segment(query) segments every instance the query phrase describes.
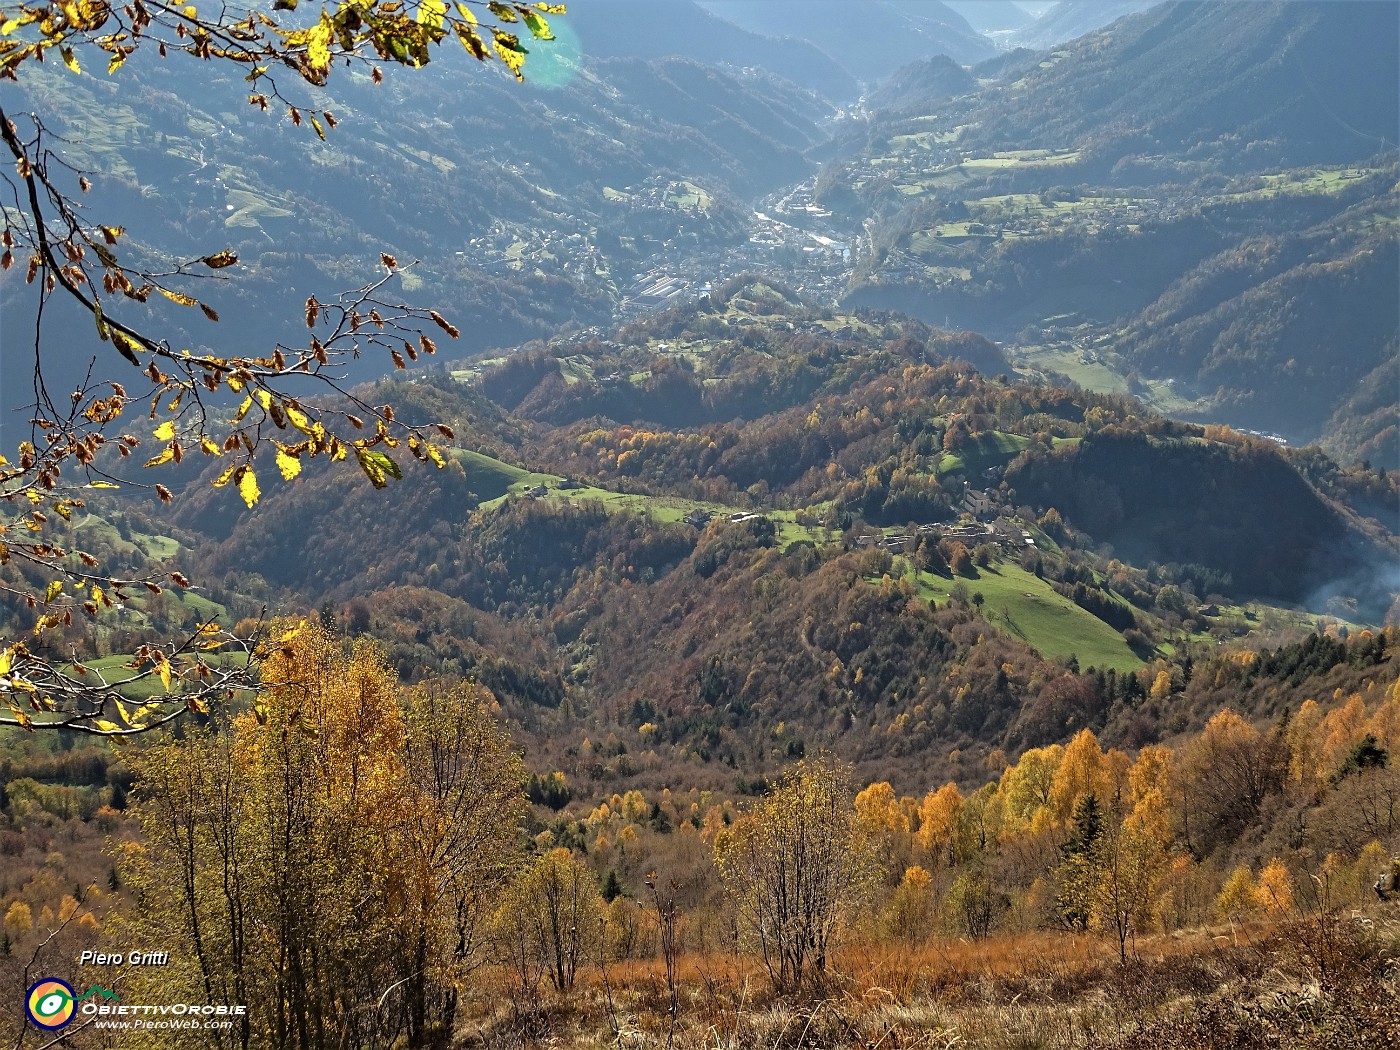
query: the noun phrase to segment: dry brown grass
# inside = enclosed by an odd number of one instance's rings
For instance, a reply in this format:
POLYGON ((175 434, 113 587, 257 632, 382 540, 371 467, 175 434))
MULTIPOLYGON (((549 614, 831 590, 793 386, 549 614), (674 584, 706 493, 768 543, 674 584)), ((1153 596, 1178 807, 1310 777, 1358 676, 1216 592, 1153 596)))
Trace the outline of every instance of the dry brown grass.
POLYGON ((1394 908, 1368 919, 1301 920, 1284 925, 1225 928, 1144 939, 1127 965, 1120 965, 1115 947, 1092 937, 1045 932, 975 941, 937 941, 919 946, 865 944, 848 947, 835 958, 826 979, 800 996, 777 996, 758 960, 731 952, 680 956, 680 1014, 672 1031, 662 960, 629 960, 587 970, 569 995, 543 994, 539 1002, 513 1002, 503 974, 483 983, 462 1010, 472 1019, 460 1028, 460 1045, 478 1050, 605 1050, 950 1050, 1247 1050, 1297 1047, 1301 1050, 1387 1050, 1400 1047, 1400 916, 1394 908))

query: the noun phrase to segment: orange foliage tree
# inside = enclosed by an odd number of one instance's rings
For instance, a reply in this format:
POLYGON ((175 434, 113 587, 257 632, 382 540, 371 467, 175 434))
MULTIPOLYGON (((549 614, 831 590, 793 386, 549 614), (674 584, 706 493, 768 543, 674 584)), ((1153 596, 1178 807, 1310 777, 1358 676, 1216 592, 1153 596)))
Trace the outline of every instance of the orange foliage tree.
POLYGON ((235 717, 228 733, 197 731, 128 753, 138 780, 135 810, 146 840, 122 854, 123 879, 135 892, 137 906, 123 933, 130 944, 168 944, 172 962, 158 971, 133 970, 119 987, 138 998, 243 1003, 249 1008, 235 1032, 208 1034, 220 1046, 384 1046, 403 1036, 414 1046, 430 1045, 433 1032, 450 1032, 461 980, 480 960, 485 901, 508 877, 525 808, 523 766, 471 687, 440 694, 422 688, 401 699, 396 679, 373 648, 360 642, 348 647, 317 625, 280 626, 260 671, 266 688, 255 710, 235 717))

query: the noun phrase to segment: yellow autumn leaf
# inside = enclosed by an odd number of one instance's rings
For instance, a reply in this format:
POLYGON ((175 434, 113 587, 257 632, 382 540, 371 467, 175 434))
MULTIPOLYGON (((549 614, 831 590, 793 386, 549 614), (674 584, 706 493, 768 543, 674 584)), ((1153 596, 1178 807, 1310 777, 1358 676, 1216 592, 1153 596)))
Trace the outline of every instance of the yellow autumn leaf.
POLYGON ((528 50, 522 46, 515 35, 493 27, 492 32, 494 49, 501 60, 515 76, 517 80, 523 81, 523 68, 528 50))
POLYGON ((201 261, 212 269, 220 269, 237 264, 238 260, 237 254, 229 250, 223 250, 212 255, 203 257, 201 261))
POLYGON ((534 12, 522 9, 521 14, 523 20, 535 38, 553 41, 555 37, 546 20, 534 12))
POLYGON ((212 487, 222 487, 229 483, 236 471, 240 468, 239 464, 235 463, 229 465, 212 483, 212 487))
POLYGON ((157 286, 157 290, 168 299, 181 305, 192 306, 198 305, 198 301, 192 297, 180 292, 157 286))
POLYGON ((444 18, 447 11, 447 5, 444 0, 423 0, 419 7, 417 14, 417 20, 420 25, 424 25, 434 29, 441 29, 444 18))
POLYGON ((484 61, 489 57, 483 41, 478 33, 469 26, 458 23, 454 25, 454 29, 465 50, 479 61, 484 61))
POLYGON ((108 720, 100 719, 93 719, 92 723, 96 728, 102 732, 115 734, 121 732, 121 728, 115 723, 108 720))
POLYGON ((7 37, 23 26, 37 20, 39 16, 31 12, 21 12, 18 17, 8 19, 0 24, 0 36, 7 37))
POLYGON ((244 465, 241 470, 238 480, 239 492, 247 507, 251 508, 256 505, 260 497, 260 489, 252 467, 244 465))
POLYGON ((160 702, 153 702, 142 706, 136 709, 130 717, 129 722, 135 727, 139 726, 152 714, 159 710, 160 706, 160 702))
POLYGON ((173 420, 167 420, 156 429, 153 434, 154 439, 160 441, 167 441, 173 438, 175 433, 175 425, 173 420))
POLYGON ((12 650, 8 648, 0 652, 0 675, 8 675, 12 665, 12 650))
POLYGON ((295 428, 309 435, 312 431, 309 417, 305 413, 288 402, 284 402, 282 406, 287 419, 295 428))
POLYGON ((300 473, 301 469, 300 459, 279 446, 276 455, 276 464, 281 472, 284 480, 290 481, 300 473))
POLYGON ((332 59, 331 50, 334 34, 334 27, 328 16, 322 11, 321 21, 307 31, 306 42, 306 54, 308 66, 317 73, 323 73, 329 69, 332 59))

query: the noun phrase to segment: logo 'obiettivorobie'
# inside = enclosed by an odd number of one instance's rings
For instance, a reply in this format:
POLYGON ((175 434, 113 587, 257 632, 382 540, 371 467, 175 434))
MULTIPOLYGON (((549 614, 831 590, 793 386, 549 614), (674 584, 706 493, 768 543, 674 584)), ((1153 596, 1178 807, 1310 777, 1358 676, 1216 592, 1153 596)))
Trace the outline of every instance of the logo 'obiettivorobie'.
POLYGON ((55 978, 44 978, 29 987, 26 999, 26 1011, 31 1022, 41 1028, 49 1030, 61 1029, 73 1019, 76 1007, 76 998, 73 988, 65 981, 55 978))
POLYGON ((71 985, 61 979, 49 977, 41 979, 29 988, 26 998, 26 1011, 31 1022, 41 1028, 48 1030, 61 1029, 71 1022, 75 1014, 76 1004, 97 994, 107 1000, 120 1000, 116 993, 93 985, 81 996, 76 995, 71 985))
POLYGON ((106 1018, 119 1018, 115 1025, 124 1028, 193 1028, 202 1026, 199 1018, 204 1018, 203 1027, 228 1027, 234 1022, 226 1019, 245 1016, 248 1008, 242 1004, 204 1004, 181 1002, 158 1004, 126 1004, 115 991, 94 985, 78 996, 71 984, 59 978, 46 977, 31 985, 26 995, 25 1008, 29 1021, 39 1028, 52 1031, 64 1028, 80 1013, 85 1021, 101 1019, 100 1024, 108 1024, 106 1018), (97 996, 106 1002, 96 1002, 97 996))

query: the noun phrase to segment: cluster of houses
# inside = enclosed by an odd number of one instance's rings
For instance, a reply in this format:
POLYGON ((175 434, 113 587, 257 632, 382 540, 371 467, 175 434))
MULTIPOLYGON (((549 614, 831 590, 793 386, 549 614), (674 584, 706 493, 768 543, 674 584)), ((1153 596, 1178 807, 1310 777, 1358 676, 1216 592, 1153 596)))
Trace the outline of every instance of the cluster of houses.
MULTIPOLYGON (((782 280, 810 301, 835 303, 844 291, 853 269, 855 247, 829 226, 830 213, 813 202, 814 179, 767 199, 762 206, 773 213, 752 212, 748 238, 736 239, 732 230, 714 235, 701 198, 689 184, 658 176, 639 185, 604 192, 611 218, 605 224, 641 255, 630 281, 618 275, 619 317, 627 318, 674 306, 707 294, 714 283, 740 273, 776 271, 782 280)), ((610 287, 610 260, 599 243, 599 230, 581 217, 569 229, 538 228, 530 224, 497 219, 455 253, 457 261, 500 275, 518 271, 565 275, 589 285, 610 287)))
MULTIPOLYGON (((530 498, 537 499, 546 497, 550 491, 547 484, 541 483, 524 490, 524 495, 530 498)), ((582 483, 572 478, 563 478, 556 485, 557 490, 576 490, 584 487, 582 483)))
POLYGON ((485 233, 469 240, 466 249, 455 253, 458 261, 497 274, 522 270, 575 276, 587 281, 606 268, 606 261, 589 232, 579 229, 568 231, 537 229, 523 224, 496 219, 485 233))
MULTIPOLYGON (((703 528, 716 517, 713 511, 703 508, 696 508, 690 512, 682 519, 685 523, 697 528, 703 528)), ((765 517, 761 514, 752 512, 735 512, 728 515, 726 520, 732 523, 740 523, 765 517)))
MULTIPOLYGON (((1005 550, 1036 549, 1037 545, 1029 530, 1019 527, 1004 517, 990 521, 984 520, 962 521, 955 523, 927 523, 918 525, 912 534, 907 530, 883 534, 866 533, 856 537, 855 544, 858 549, 882 548, 893 554, 902 554, 920 538, 931 537, 936 540, 946 539, 959 542, 971 549, 983 544, 993 544, 1005 550)), ((697 529, 703 529, 717 518, 716 512, 700 506, 688 512, 681 521, 697 529)), ((737 524, 766 517, 758 512, 735 511, 722 516, 728 522, 737 524)), ((530 498, 543 498, 549 494, 549 487, 542 483, 525 490, 524 495, 530 498)), ((574 490, 584 486, 574 478, 563 478, 555 485, 557 490, 574 490)), ((982 491, 974 502, 979 507, 989 500, 988 494, 982 491)))
POLYGON ((848 243, 815 234, 755 212, 750 238, 743 243, 693 247, 680 254, 667 243, 635 274, 618 307, 624 318, 679 304, 708 294, 714 284, 741 273, 773 273, 810 302, 836 303, 851 274, 850 249, 848 243))
POLYGON ((973 521, 954 524, 927 523, 918 526, 913 536, 907 530, 883 535, 863 534, 856 539, 857 549, 881 548, 893 554, 902 554, 919 538, 930 537, 936 540, 945 539, 958 542, 971 549, 984 544, 992 544, 1008 551, 1023 549, 1036 549, 1036 542, 1028 530, 1019 528, 1007 519, 999 519, 994 522, 973 521))
POLYGON ((822 207, 815 202, 816 177, 812 176, 788 190, 770 197, 766 203, 775 214, 801 218, 826 219, 831 217, 831 211, 822 207))

